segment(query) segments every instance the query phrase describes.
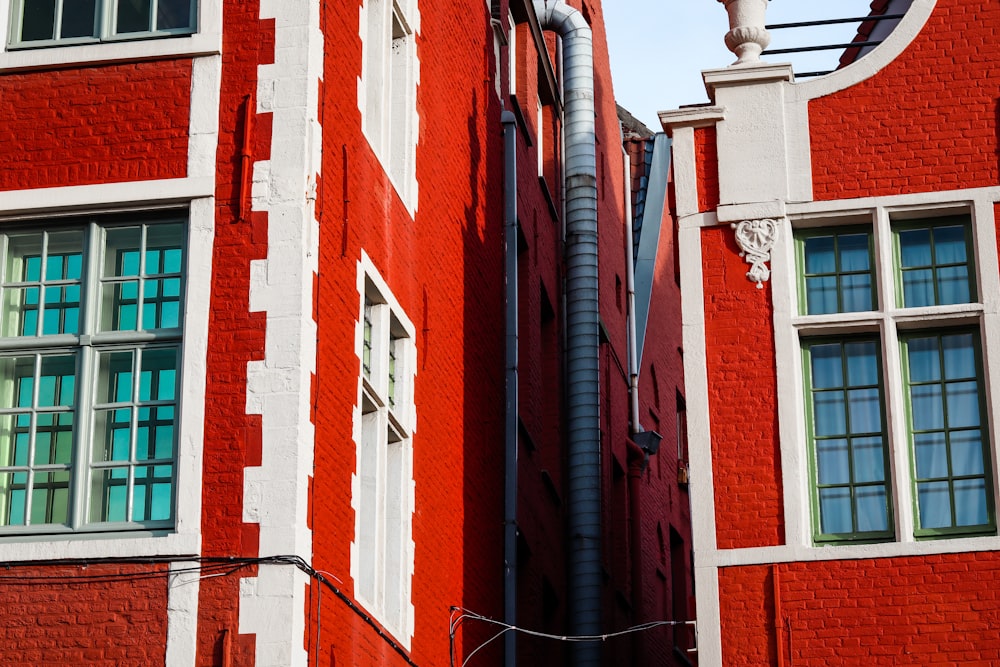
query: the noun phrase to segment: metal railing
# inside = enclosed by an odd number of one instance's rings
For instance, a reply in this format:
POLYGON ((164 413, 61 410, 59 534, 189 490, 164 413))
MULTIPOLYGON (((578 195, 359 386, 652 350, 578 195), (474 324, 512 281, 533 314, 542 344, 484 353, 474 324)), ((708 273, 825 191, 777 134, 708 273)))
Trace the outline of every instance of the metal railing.
MULTIPOLYGON (((813 27, 838 24, 876 22, 903 18, 904 14, 886 14, 847 18, 773 24, 766 25, 765 29, 772 30, 813 27)), ((824 45, 804 46, 764 50, 761 55, 772 55, 811 52, 830 50, 846 50, 852 48, 874 47, 881 44, 883 40, 859 41, 824 45)), ((814 77, 828 74, 837 70, 827 70, 810 72, 796 73, 796 77, 814 77)))

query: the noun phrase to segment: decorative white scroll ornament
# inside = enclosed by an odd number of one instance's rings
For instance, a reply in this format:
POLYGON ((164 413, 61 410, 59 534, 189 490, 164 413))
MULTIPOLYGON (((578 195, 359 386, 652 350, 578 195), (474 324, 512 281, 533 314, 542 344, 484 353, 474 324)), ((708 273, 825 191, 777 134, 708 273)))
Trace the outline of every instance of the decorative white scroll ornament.
POLYGON ((752 266, 746 275, 751 281, 756 282, 757 289, 762 289, 762 283, 770 278, 770 271, 766 264, 770 259, 770 254, 776 238, 778 226, 775 219, 760 219, 758 220, 747 220, 730 224, 735 231, 736 241, 741 250, 740 255, 752 266))

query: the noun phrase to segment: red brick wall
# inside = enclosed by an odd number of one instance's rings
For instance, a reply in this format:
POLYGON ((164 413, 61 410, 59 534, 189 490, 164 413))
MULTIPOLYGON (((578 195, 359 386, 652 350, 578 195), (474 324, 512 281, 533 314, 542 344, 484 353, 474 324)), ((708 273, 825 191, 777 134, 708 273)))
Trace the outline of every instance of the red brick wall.
POLYGON ((715 210, 718 206, 720 200, 717 143, 717 136, 716 127, 696 128, 694 132, 695 144, 696 173, 698 200, 698 210, 702 212, 715 210))
MULTIPOLYGON (((243 139, 243 100, 256 86, 258 64, 273 62, 273 22, 259 20, 259 2, 226 2, 223 27, 223 62, 216 188, 216 219, 209 331, 202 498, 202 555, 257 557, 257 525, 242 523, 244 468, 260 464, 261 448, 260 417, 246 415, 246 370, 248 361, 262 359, 264 351, 264 313, 249 313, 250 262, 267 256, 267 214, 254 212, 247 221, 238 219, 241 201, 251 194, 240 186, 239 157, 243 139)), ((199 588, 198 657, 199 665, 253 664, 254 636, 239 636, 239 578, 256 574, 251 568, 229 576, 203 579, 199 588)), ((253 160, 267 160, 270 152, 270 114, 255 116, 250 146, 253 160)))
POLYGON ((0 577, 0 665, 90 665, 112 667, 163 665, 165 658, 167 627, 167 589, 166 566, 92 565, 84 568, 60 567, 6 568, 0 577), (165 575, 149 577, 154 571, 165 575))
POLYGON ((900 558, 833 561, 730 568, 720 570, 720 591, 722 602, 724 664, 729 665, 781 664, 773 660, 778 651, 784 664, 800 666, 910 665, 915 667, 935 664, 996 665, 1000 660, 1000 554, 983 552, 900 558), (779 630, 775 631, 775 591, 777 591, 779 630))
POLYGON ((0 190, 9 190, 181 177, 186 176, 191 80, 191 60, 169 60, 153 62, 111 65, 0 75, 0 190))
POLYGON ((1000 78, 1000 60, 996 57, 995 28, 1000 22, 1000 7, 998 3, 940 0, 921 33, 902 55, 874 76, 856 86, 810 102, 809 113, 812 145, 814 197, 821 200, 991 186, 998 181, 997 97, 995 88, 982 83, 1000 78))
POLYGON ((759 289, 745 276, 749 266, 739 255, 732 230, 727 226, 703 230, 702 240, 708 385, 715 489, 726 489, 716 497, 717 544, 721 549, 778 545, 783 543, 784 522, 781 492, 780 450, 777 435, 776 379, 773 366, 765 361, 774 357, 772 307, 769 289, 759 289))

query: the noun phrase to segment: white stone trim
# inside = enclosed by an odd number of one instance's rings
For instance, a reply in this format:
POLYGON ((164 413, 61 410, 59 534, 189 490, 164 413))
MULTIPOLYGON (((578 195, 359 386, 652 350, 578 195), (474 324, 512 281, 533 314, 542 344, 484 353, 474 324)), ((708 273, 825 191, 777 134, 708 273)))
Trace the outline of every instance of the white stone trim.
POLYGON ((673 133, 672 145, 675 197, 676 214, 681 217, 698 213, 699 207, 697 185, 697 159, 694 138, 694 129, 690 127, 676 128, 673 133))
MULTIPOLYGON (((358 316, 355 326, 354 352, 357 357, 359 372, 363 363, 364 335, 364 308, 367 282, 371 282, 384 302, 388 312, 384 314, 383 323, 388 322, 389 314, 396 319, 406 333, 403 359, 397 361, 403 380, 396 384, 410 394, 403 397, 405 411, 395 412, 406 432, 402 476, 406 483, 406 497, 403 501, 404 512, 409 511, 409 519, 404 521, 402 579, 403 598, 402 625, 398 626, 384 618, 381 604, 376 600, 367 600, 359 589, 358 582, 361 576, 361 563, 366 560, 382 558, 383 554, 362 553, 358 538, 362 529, 361 482, 359 472, 363 439, 363 405, 364 383, 359 373, 357 396, 352 415, 352 437, 356 450, 356 468, 351 477, 351 506, 355 516, 355 533, 350 545, 350 573, 354 589, 354 597, 363 606, 387 629, 404 648, 410 648, 415 629, 415 611, 412 594, 412 584, 415 568, 415 543, 413 539, 412 516, 415 510, 415 482, 413 472, 413 438, 417 428, 417 415, 412 393, 414 387, 417 368, 416 355, 416 329, 367 253, 363 249, 357 264, 358 316)), ((384 379, 373 380, 377 391, 385 391, 384 379)), ((372 358, 373 374, 379 373, 378 360, 372 358)))
POLYGON ((178 562, 170 566, 171 574, 167 578, 168 591, 167 614, 167 640, 165 652, 165 666, 176 667, 196 664, 198 647, 198 637, 197 633, 200 583, 200 573, 181 572, 193 564, 189 562, 178 562))
POLYGON ((0 21, 4 29, 3 36, 4 51, 0 51, 0 70, 23 70, 45 68, 56 66, 75 66, 102 63, 159 59, 175 57, 179 58, 222 54, 222 10, 223 0, 198 0, 197 21, 197 32, 191 35, 131 40, 127 39, 69 46, 59 46, 6 50, 14 19, 12 11, 13 5, 12 0, 0 0, 0 21))
MULTIPOLYGON (((313 279, 318 269, 318 225, 315 215, 315 191, 321 163, 321 130, 318 117, 324 38, 320 27, 319 4, 305 0, 262 0, 261 19, 275 19, 275 63, 258 66, 257 112, 273 114, 270 160, 254 163, 252 195, 253 210, 268 213, 268 246, 266 259, 253 261, 250 268, 250 311, 266 313, 265 359, 247 363, 247 413, 262 415, 262 465, 245 469, 243 521, 259 524, 259 556, 296 555, 308 561, 312 559, 312 532, 308 527, 309 479, 312 474, 315 437, 312 417, 311 391, 316 359, 316 326, 313 316, 313 279)), ((306 663, 305 610, 308 576, 291 566, 261 565, 257 576, 241 579, 239 631, 255 635, 257 666, 301 665, 306 663)))
POLYGON ((920 32, 933 11, 937 0, 913 0, 911 6, 895 29, 882 43, 867 54, 850 65, 833 73, 790 86, 789 97, 799 101, 805 101, 831 94, 857 84, 871 77, 898 57, 910 45, 920 32))
POLYGON ((192 66, 191 99, 189 126, 187 178, 214 182, 216 174, 216 159, 219 130, 220 102, 222 71, 222 56, 217 55, 194 59, 192 66))
POLYGON ((104 210, 119 210, 126 207, 167 206, 214 196, 215 184, 213 178, 184 178, 126 182, 6 191, 0 197, 0 219, 38 215, 48 216, 58 213, 78 211, 97 212, 104 210))

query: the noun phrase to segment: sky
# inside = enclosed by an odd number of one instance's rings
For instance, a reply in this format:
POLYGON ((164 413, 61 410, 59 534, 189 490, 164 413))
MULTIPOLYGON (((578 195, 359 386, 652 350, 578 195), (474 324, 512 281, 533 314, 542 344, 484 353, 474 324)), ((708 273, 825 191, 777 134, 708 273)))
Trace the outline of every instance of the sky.
MULTIPOLYGON (((608 37, 614 88, 618 103, 654 131, 661 131, 657 111, 709 101, 701 77, 701 70, 724 67, 735 61, 735 56, 725 47, 723 39, 729 28, 727 13, 719 0, 604 0, 602 4, 608 37)), ((869 12, 870 0, 770 0, 767 12, 767 24, 866 16, 869 12)), ((842 24, 828 27, 771 30, 771 48, 851 42, 859 24, 842 24)), ((833 69, 842 51, 823 51, 810 54, 763 56, 766 62, 792 62, 795 71, 817 71, 833 69)))

